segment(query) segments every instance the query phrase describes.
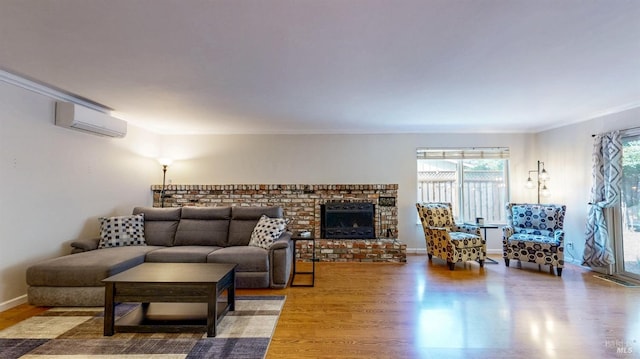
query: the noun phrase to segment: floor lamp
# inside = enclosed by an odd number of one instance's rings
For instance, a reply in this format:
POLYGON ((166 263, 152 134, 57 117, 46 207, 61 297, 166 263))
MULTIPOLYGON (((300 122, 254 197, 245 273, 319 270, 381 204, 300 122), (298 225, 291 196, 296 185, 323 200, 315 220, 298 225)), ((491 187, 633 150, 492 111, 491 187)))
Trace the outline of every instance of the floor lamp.
POLYGON ((162 166, 163 173, 163 177, 161 195, 161 207, 164 208, 165 195, 166 181, 166 174, 168 166, 172 163, 172 159, 162 158, 158 160, 159 162, 162 166))
POLYGON ((531 174, 535 172, 537 175, 537 203, 540 204, 540 197, 548 197, 550 194, 550 192, 546 185, 546 181, 548 181, 549 177, 548 173, 544 167, 544 162, 537 161, 537 170, 529 170, 529 175, 526 183, 526 187, 530 189, 535 188, 536 186, 531 178, 531 174))

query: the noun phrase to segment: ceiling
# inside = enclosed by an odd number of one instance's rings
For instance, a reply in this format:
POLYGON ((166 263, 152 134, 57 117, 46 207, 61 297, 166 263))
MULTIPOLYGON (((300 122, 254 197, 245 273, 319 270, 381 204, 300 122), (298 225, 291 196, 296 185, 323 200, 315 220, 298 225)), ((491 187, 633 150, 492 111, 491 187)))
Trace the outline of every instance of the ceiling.
POLYGON ((50 0, 0 0, 0 69, 35 80, 91 100, 115 110, 118 117, 158 133, 177 134, 211 133, 232 134, 297 133, 535 132, 634 107, 640 106, 640 0, 203 0, 50 0))

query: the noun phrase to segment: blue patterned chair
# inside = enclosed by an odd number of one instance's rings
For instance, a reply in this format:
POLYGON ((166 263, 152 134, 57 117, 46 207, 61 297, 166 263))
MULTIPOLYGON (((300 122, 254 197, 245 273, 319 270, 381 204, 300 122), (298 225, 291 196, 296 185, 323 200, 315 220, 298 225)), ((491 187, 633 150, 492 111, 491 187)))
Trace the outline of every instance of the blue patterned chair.
POLYGON ((479 227, 472 225, 456 224, 453 219, 451 203, 415 203, 421 220, 425 236, 427 252, 430 261, 433 256, 446 260, 450 270, 454 270, 455 264, 459 262, 472 261, 478 261, 482 268, 486 257, 486 241, 482 236, 479 227))
POLYGON ((561 276, 564 260, 564 234, 563 225, 566 206, 555 204, 526 204, 506 203, 507 224, 503 229, 503 257, 508 268, 511 259, 551 266, 551 271, 556 268, 557 275, 561 276))

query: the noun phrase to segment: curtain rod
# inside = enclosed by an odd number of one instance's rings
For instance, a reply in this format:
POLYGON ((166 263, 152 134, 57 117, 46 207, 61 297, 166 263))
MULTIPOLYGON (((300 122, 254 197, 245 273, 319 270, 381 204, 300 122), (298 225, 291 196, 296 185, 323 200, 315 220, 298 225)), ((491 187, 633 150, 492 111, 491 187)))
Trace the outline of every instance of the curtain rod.
MULTIPOLYGON (((631 127, 633 128, 621 129, 618 131, 623 132, 627 132, 638 131, 638 134, 640 134, 640 127, 631 127)), ((592 134, 591 137, 594 137, 598 134, 592 134)))

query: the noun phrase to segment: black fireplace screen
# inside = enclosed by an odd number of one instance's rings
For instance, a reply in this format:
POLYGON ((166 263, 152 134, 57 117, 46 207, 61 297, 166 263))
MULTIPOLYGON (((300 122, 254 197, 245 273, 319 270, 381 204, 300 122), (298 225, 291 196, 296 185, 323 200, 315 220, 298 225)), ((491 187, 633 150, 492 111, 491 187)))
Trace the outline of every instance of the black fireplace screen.
POLYGON ((374 221, 375 215, 375 208, 373 203, 337 202, 328 202, 321 206, 321 232, 322 238, 329 239, 375 239, 374 221))

